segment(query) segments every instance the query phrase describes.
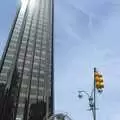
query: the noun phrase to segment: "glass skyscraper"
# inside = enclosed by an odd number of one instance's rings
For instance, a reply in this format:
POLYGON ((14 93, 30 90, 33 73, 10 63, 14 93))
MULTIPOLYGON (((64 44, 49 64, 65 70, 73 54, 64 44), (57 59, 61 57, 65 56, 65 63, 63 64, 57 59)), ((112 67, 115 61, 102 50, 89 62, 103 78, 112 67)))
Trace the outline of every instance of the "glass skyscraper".
POLYGON ((18 105, 17 112, 16 111, 17 117, 15 118, 18 118, 23 119, 25 106, 25 101, 26 99, 28 103, 28 107, 27 115, 28 117, 30 105, 39 101, 42 100, 46 102, 46 115, 52 114, 53 112, 53 0, 24 0, 17 10, 16 16, 9 35, 0 63, 0 84, 5 84, 6 87, 10 88, 11 84, 11 81, 13 81, 13 77, 15 72, 17 71, 18 72, 16 93, 15 104, 18 105))

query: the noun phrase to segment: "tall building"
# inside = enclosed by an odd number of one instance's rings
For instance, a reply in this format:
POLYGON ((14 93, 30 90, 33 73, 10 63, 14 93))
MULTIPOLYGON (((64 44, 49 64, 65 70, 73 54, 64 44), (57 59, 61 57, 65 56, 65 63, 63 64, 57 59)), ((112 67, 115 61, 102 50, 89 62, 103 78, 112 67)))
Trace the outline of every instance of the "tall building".
POLYGON ((46 116, 47 116, 53 113, 53 59, 53 0, 22 0, 22 4, 19 7, 17 11, 16 16, 9 35, 0 63, 0 84, 4 84, 8 89, 12 88, 12 84, 16 81, 17 81, 17 85, 16 89, 14 89, 16 92, 16 96, 14 100, 15 101, 14 103, 16 107, 16 119, 21 120, 24 118, 24 112, 26 107, 27 120, 28 118, 30 109, 30 105, 42 100, 46 103, 46 116), (16 79, 13 78, 16 71, 17 71, 18 75, 16 79), (24 101, 27 101, 27 105, 25 104, 26 102, 24 101))

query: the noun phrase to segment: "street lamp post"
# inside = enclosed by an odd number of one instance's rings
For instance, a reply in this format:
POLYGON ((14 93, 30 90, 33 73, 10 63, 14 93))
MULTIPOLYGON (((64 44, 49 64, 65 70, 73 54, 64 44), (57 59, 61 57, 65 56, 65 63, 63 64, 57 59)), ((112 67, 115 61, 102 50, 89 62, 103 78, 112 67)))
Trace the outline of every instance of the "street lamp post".
MULTIPOLYGON (((89 110, 93 112, 93 117, 94 115, 94 103, 93 94, 89 94, 88 92, 84 91, 78 91, 79 94, 78 95, 79 98, 82 98, 84 93, 84 95, 87 95, 89 103, 89 110)), ((93 93, 93 92, 92 91, 92 93, 93 93)))

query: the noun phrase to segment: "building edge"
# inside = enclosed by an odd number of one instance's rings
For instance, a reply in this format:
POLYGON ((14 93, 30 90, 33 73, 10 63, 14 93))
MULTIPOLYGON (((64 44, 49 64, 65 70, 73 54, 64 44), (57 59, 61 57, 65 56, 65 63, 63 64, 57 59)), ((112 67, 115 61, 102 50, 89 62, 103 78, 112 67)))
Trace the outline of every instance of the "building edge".
POLYGON ((20 3, 17 8, 15 19, 14 19, 12 24, 11 27, 8 37, 8 40, 7 41, 4 49, 2 55, 0 62, 0 73, 1 73, 4 63, 5 58, 9 47, 10 41, 12 37, 13 32, 17 21, 17 19, 19 15, 19 13, 21 9, 21 3, 20 3))
POLYGON ((52 98, 52 114, 54 114, 55 105, 54 107, 55 103, 54 102, 54 0, 52 0, 52 67, 51 65, 52 69, 52 74, 51 72, 52 76, 51 74, 52 79, 51 77, 52 83, 52 96, 51 94, 52 98))

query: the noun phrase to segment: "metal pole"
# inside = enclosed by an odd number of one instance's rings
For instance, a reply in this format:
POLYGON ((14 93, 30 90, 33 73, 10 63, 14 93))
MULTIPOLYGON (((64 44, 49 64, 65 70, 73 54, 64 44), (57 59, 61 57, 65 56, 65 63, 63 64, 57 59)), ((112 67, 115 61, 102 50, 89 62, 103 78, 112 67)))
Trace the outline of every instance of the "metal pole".
MULTIPOLYGON (((94 78, 94 105, 93 116, 94 120, 96 120, 96 85, 95 76, 94 78)), ((95 67, 94 70, 94 75, 95 75, 96 69, 95 67)))

